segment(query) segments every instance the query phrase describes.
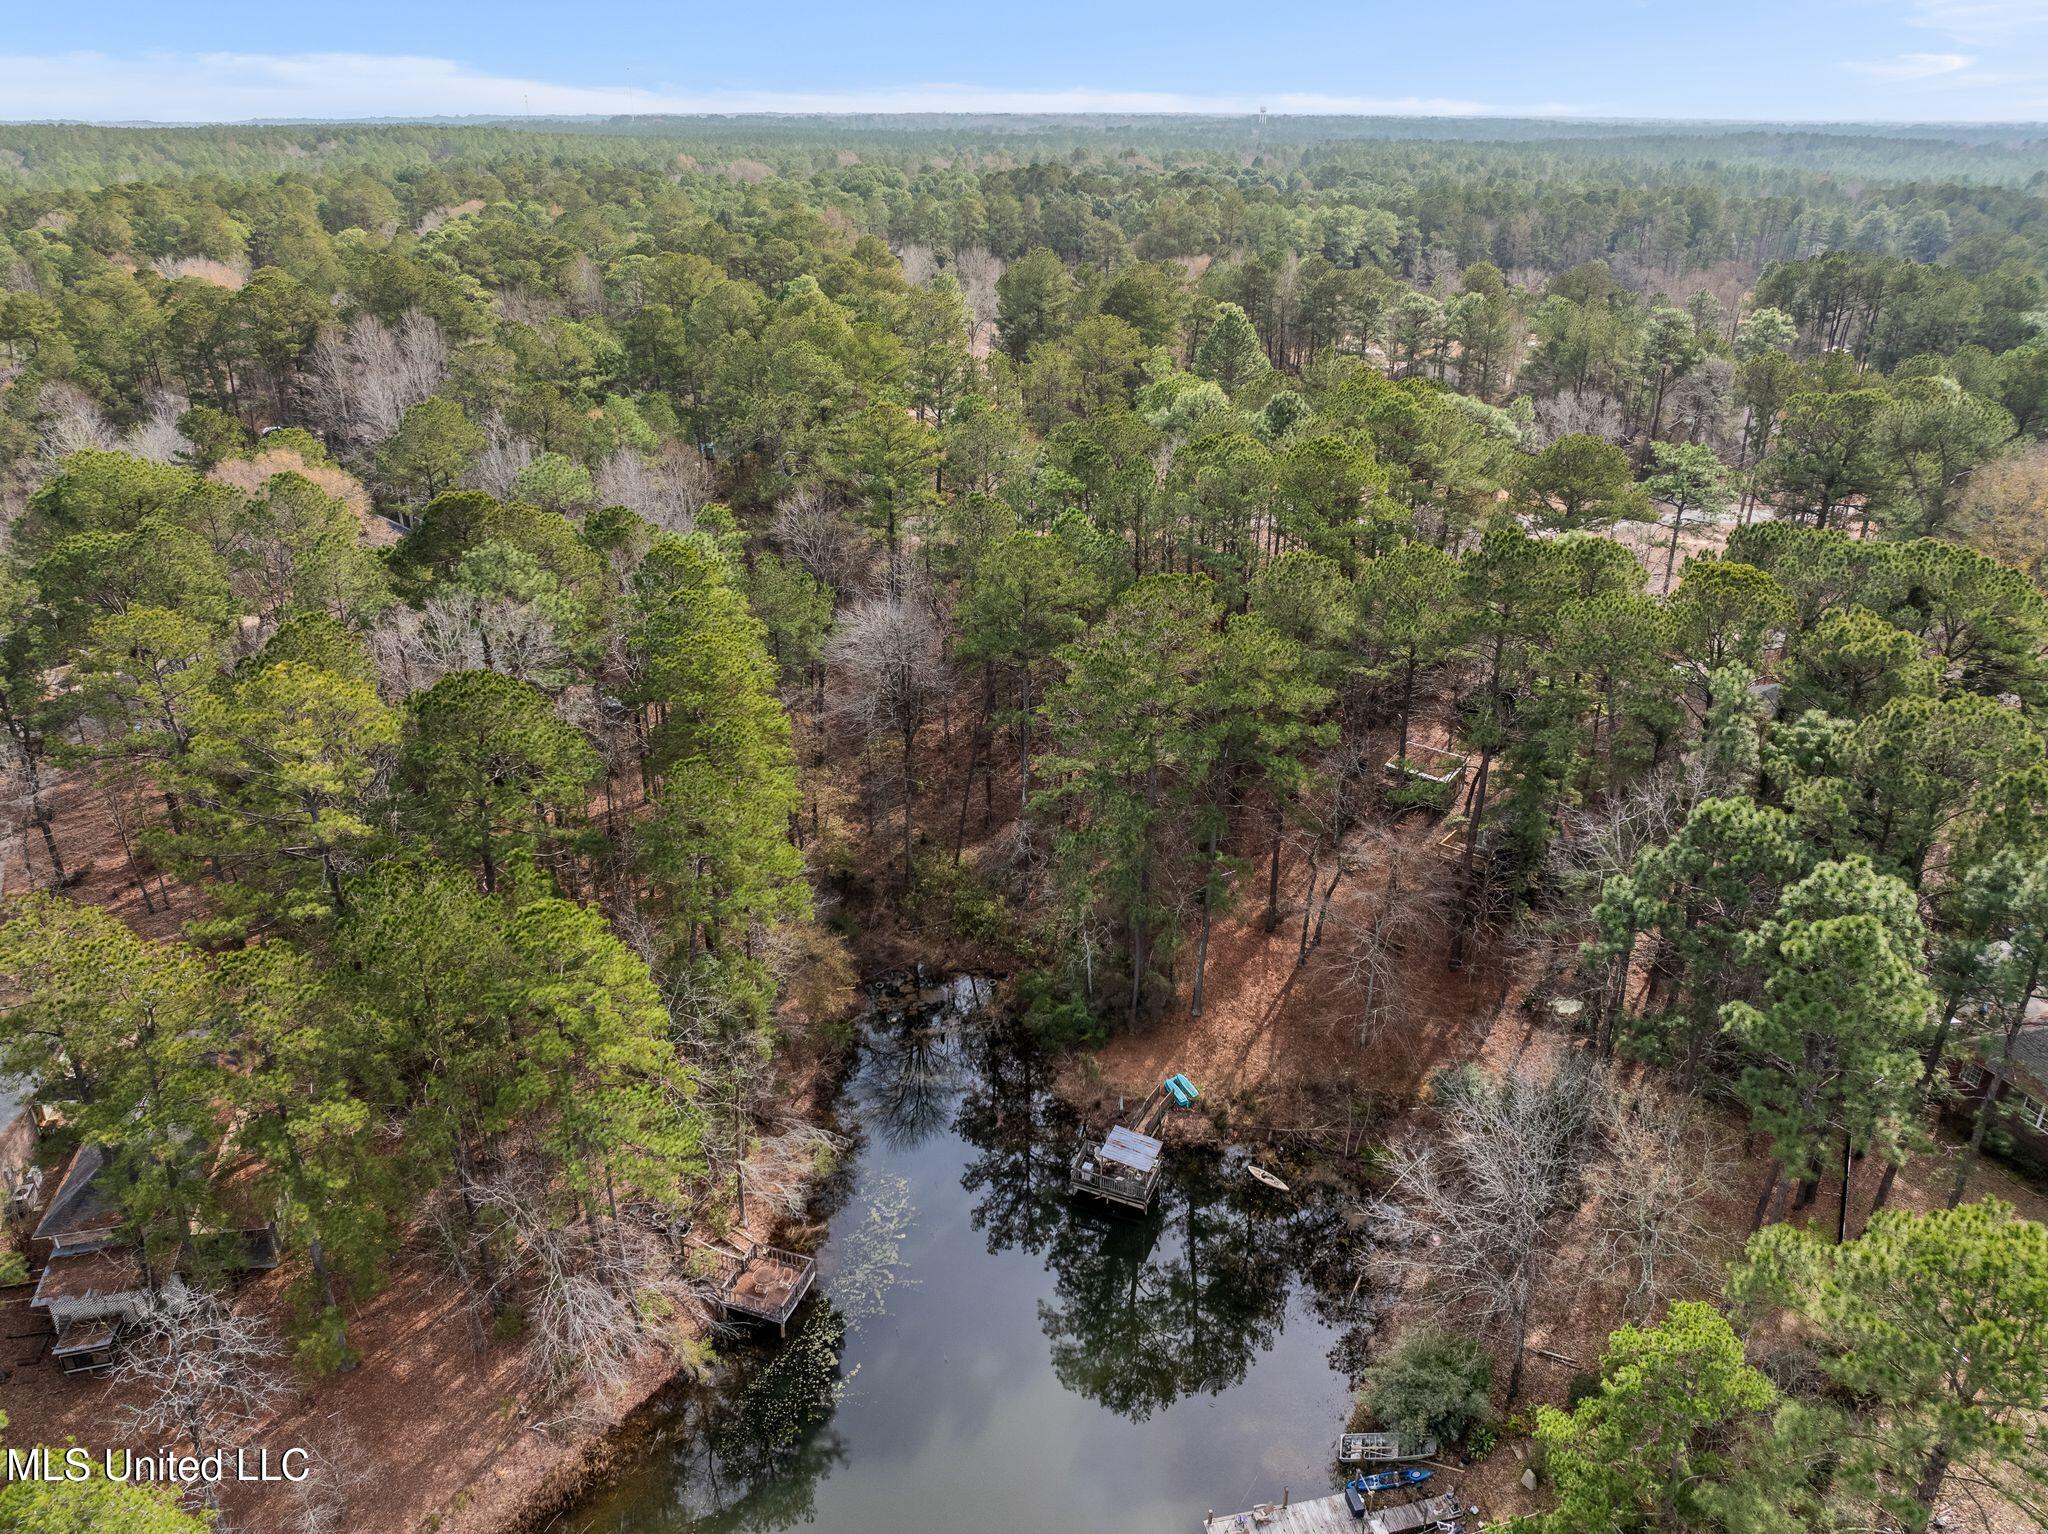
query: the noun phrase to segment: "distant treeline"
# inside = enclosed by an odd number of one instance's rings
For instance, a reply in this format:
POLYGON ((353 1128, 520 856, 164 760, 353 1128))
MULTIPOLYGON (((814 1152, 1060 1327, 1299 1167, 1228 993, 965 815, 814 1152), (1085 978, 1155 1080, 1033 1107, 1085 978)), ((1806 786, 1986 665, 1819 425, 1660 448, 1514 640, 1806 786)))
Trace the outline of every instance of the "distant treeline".
POLYGON ((487 163, 507 157, 534 157, 556 164, 762 161, 784 174, 808 175, 853 154, 865 161, 912 167, 932 161, 1051 158, 1153 159, 1173 169, 1220 162, 1251 168, 1262 178, 1369 159, 1412 174, 1481 164, 1506 177, 1591 170, 1632 181, 1676 175, 1785 192, 1807 189, 1809 178, 1872 178, 2032 186, 2048 167, 2048 126, 2029 124, 1958 126, 1709 124, 1454 118, 942 114, 833 116, 645 116, 189 126, 38 124, 0 125, 0 187, 95 185, 187 175, 233 176, 487 163))

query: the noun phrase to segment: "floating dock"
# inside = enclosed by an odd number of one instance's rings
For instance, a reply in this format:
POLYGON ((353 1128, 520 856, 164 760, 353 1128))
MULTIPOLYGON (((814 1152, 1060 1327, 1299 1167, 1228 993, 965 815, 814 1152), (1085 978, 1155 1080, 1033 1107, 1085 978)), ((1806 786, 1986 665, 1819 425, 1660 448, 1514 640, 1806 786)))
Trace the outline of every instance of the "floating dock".
POLYGON ((1435 1458, 1439 1451, 1438 1439, 1430 1436, 1419 1443, 1403 1443, 1396 1434, 1389 1432, 1358 1432, 1341 1434, 1337 1444, 1337 1460, 1345 1464, 1375 1463, 1435 1458))
POLYGON ((1342 1493, 1283 1505, 1263 1504, 1246 1512, 1209 1517, 1202 1526, 1204 1534, 1361 1534, 1407 1534, 1459 1517, 1460 1508, 1455 1498, 1445 1492, 1419 1501, 1368 1511, 1362 1520, 1352 1519, 1342 1493))
POLYGON ((1162 1142, 1154 1137, 1121 1125, 1113 1129, 1098 1148, 1084 1148, 1077 1153, 1071 1168, 1070 1183, 1072 1191, 1085 1192, 1109 1202, 1142 1211, 1149 1208, 1158 1177, 1162 1142))
POLYGON ((1098 1146, 1083 1145, 1076 1153, 1070 1167, 1070 1191, 1089 1194, 1113 1204, 1143 1212, 1149 1209, 1158 1179, 1163 1145, 1155 1133, 1170 1105, 1192 1106, 1200 1094, 1186 1077, 1177 1074, 1167 1079, 1147 1097, 1130 1125, 1115 1126, 1098 1146))

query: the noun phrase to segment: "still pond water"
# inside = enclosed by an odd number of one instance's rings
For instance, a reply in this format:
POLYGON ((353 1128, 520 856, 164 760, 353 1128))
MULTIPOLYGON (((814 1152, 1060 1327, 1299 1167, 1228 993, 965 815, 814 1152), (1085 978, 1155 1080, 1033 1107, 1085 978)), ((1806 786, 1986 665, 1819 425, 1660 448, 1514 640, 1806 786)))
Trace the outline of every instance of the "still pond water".
POLYGON ((1332 1489, 1331 1443, 1348 1409, 1347 1381, 1331 1361, 1343 1335, 1308 1280, 1344 1246, 1344 1199, 1275 1194, 1242 1173, 1242 1155, 1169 1154, 1169 1176, 1149 1218, 1117 1217, 1068 1196, 1065 1171, 1079 1128, 1048 1090, 1043 1062, 979 1010, 971 981, 884 1004, 868 1027, 838 1117, 856 1143, 839 1175, 817 1299, 807 1303, 787 1340, 729 1345, 726 1376, 676 1400, 643 1456, 604 1493, 552 1526, 581 1534, 732 1534, 812 1525, 828 1534, 1066 1534, 1096 1528, 1127 1534, 1185 1534, 1204 1514, 1332 1489))

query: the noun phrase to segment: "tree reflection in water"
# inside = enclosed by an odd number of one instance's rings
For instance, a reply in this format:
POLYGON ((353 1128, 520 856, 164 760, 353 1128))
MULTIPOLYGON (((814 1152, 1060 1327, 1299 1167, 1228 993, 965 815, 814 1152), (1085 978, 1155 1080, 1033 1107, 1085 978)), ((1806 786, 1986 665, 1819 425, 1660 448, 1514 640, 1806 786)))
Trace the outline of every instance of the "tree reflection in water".
POLYGON ((877 1022, 865 1039, 866 1058, 853 1083, 854 1110, 862 1128, 896 1148, 911 1148, 947 1130, 967 1080, 968 1064, 964 1040, 965 1024, 958 1014, 943 1012, 877 1022))
POLYGON ((994 1252, 1015 1246, 1044 1255, 1055 1293, 1037 1308, 1061 1385, 1137 1421, 1188 1395, 1219 1393, 1238 1384, 1279 1333, 1295 1280, 1314 1252, 1342 1228, 1335 1210, 1319 1199, 1278 1197, 1242 1174, 1242 1160, 1199 1148, 1175 1147, 1151 1213, 1141 1218, 1114 1214, 1068 1193, 1066 1176, 1079 1128, 1047 1086, 1045 1065, 1012 1030, 992 1029, 980 1041, 978 1065, 953 1127, 977 1152, 963 1172, 963 1186, 979 1195, 972 1218, 994 1252))
POLYGON ((1078 1131, 1076 1116, 1051 1092, 1046 1058, 1015 1023, 996 1023, 982 1035, 969 1085, 961 1100, 954 1129, 974 1152, 962 1172, 962 1187, 978 1197, 971 1217, 975 1229, 986 1233, 989 1253, 1017 1249, 1036 1254, 1043 1250, 1073 1214, 1066 1182, 1078 1131))
POLYGON ((658 1508, 634 1501, 618 1526, 641 1534, 748 1534, 785 1529, 814 1521, 817 1485, 846 1458, 843 1442, 831 1425, 843 1385, 840 1364, 845 1328, 836 1311, 823 1304, 809 1311, 786 1344, 747 1357, 713 1385, 689 1388, 680 1398, 663 1430, 659 1473, 666 1487, 658 1508))
POLYGON ((1284 1242, 1272 1239, 1263 1222, 1231 1202, 1199 1176, 1163 1185, 1156 1213, 1136 1229, 1120 1228, 1115 1216, 1078 1215, 1065 1226, 1048 1253, 1057 1296, 1039 1304, 1040 1323, 1051 1344, 1054 1372, 1063 1385, 1137 1421, 1187 1395, 1219 1393, 1241 1382, 1255 1359, 1273 1344, 1285 1315, 1293 1266, 1284 1242))

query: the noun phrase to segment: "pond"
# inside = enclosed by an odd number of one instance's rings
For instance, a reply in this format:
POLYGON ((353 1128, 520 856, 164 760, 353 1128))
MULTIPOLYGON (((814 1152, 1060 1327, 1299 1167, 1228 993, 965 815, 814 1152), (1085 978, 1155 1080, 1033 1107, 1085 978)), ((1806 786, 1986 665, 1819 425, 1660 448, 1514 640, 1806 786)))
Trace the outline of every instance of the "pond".
POLYGON ((977 984, 965 980, 877 1007, 839 1106, 840 1125, 857 1143, 838 1177, 818 1296, 801 1311, 788 1339, 727 1344, 724 1375, 675 1399, 644 1454, 605 1492, 551 1526, 597 1534, 721 1534, 813 1524, 834 1534, 926 1534, 983 1529, 1029 1534, 1097 1527, 1125 1534, 1185 1534, 1204 1513, 1332 1490, 1331 1444, 1349 1409, 1341 1327, 1308 1279, 1343 1262, 1357 1217, 1340 1191, 1281 1195, 1243 1174, 1243 1152, 1169 1151, 1167 1176, 1150 1217, 1117 1216, 1069 1195, 1065 1176, 1080 1127, 1048 1089, 1045 1063, 1008 1028, 982 1014, 977 984))

